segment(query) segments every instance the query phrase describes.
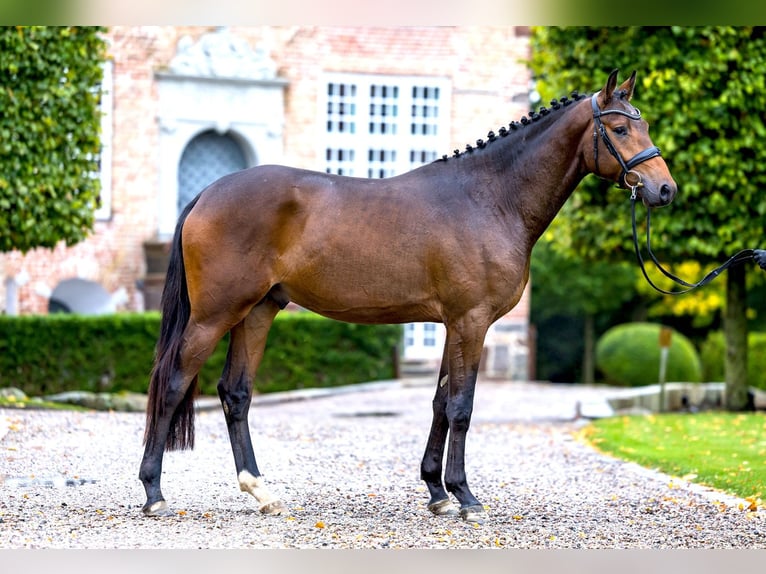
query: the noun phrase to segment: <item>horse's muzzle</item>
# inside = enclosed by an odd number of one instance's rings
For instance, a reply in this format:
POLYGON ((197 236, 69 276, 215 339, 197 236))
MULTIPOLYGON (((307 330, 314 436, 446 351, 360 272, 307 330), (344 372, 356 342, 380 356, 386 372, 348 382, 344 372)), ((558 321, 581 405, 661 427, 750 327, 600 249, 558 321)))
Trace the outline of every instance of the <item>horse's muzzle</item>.
POLYGON ((673 181, 669 183, 664 183, 658 187, 660 189, 654 189, 647 185, 638 188, 640 196, 645 206, 650 208, 666 206, 672 202, 677 192, 677 187, 673 181))

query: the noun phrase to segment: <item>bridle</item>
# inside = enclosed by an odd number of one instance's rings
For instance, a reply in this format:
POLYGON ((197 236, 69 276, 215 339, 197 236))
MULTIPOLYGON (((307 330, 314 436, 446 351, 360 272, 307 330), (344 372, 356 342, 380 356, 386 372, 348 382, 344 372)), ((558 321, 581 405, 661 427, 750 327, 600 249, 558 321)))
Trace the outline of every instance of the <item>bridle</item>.
POLYGON ((637 165, 650 159, 661 155, 660 149, 656 146, 650 147, 638 153, 627 161, 623 160, 607 133, 606 129, 600 118, 610 114, 618 114, 633 120, 641 120, 641 112, 635 107, 635 114, 617 109, 611 109, 601 110, 598 106, 597 100, 598 92, 591 97, 591 104, 593 112, 594 127, 593 134, 593 144, 595 168, 595 175, 600 176, 599 167, 599 134, 608 151, 620 164, 622 171, 618 181, 621 186, 631 189, 633 198, 636 194, 636 189, 642 185, 641 175, 632 169, 637 165), (635 178, 635 183, 630 183, 628 176, 635 178))
POLYGON ((678 284, 687 288, 680 291, 667 291, 654 284, 647 274, 638 241, 636 218, 637 189, 643 186, 641 174, 632 169, 637 165, 652 158, 662 156, 657 145, 645 149, 625 162, 610 139, 601 120, 602 115, 618 114, 637 121, 642 117, 639 109, 635 108, 635 114, 617 109, 600 110, 597 103, 598 92, 591 97, 594 125, 593 139, 595 170, 595 175, 600 176, 598 156, 599 134, 608 151, 620 164, 622 172, 618 179, 619 185, 630 190, 633 242, 636 255, 641 270, 646 280, 655 290, 668 295, 680 295, 707 284, 731 266, 753 259, 766 271, 766 250, 756 249, 746 249, 739 252, 720 266, 711 271, 696 283, 689 283, 679 278, 663 268, 651 249, 650 234, 650 216, 651 210, 647 208, 646 225, 646 247, 652 261, 661 273, 678 284))

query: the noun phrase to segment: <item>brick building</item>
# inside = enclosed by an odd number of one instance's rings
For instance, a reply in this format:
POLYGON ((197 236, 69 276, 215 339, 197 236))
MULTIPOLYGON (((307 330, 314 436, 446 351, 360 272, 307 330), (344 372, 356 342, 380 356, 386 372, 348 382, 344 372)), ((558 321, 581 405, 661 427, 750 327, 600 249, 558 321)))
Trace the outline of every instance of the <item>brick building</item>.
MULTIPOLYGON (((364 177, 390 176, 441 156, 528 112, 529 73, 523 62, 529 52, 526 29, 513 27, 406 27, 402 28, 280 27, 143 27, 115 27, 108 29, 109 57, 105 75, 103 181, 102 205, 92 237, 75 246, 0 255, 4 313, 44 313, 55 308, 95 312, 155 308, 162 282, 161 248, 171 235, 179 208, 209 182, 223 174, 252 165, 274 163, 364 177)), ((529 305, 526 294, 518 306, 489 333, 487 364, 525 377, 529 305)), ((405 359, 438 359, 443 335, 440 325, 417 324, 405 326, 405 359)))

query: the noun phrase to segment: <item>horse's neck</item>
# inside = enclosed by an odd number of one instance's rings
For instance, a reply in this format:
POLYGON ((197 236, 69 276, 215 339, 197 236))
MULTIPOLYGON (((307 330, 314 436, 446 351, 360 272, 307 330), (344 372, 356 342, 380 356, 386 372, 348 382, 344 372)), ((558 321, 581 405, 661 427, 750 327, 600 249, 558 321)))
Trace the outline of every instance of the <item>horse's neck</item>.
POLYGON ((550 123, 538 126, 532 125, 521 128, 529 132, 506 145, 507 149, 498 151, 500 168, 503 172, 494 191, 496 200, 505 204, 511 216, 521 218, 533 244, 538 239, 552 221, 587 172, 581 160, 581 144, 585 130, 590 120, 589 108, 585 110, 581 101, 565 112, 558 118, 549 118, 550 123))

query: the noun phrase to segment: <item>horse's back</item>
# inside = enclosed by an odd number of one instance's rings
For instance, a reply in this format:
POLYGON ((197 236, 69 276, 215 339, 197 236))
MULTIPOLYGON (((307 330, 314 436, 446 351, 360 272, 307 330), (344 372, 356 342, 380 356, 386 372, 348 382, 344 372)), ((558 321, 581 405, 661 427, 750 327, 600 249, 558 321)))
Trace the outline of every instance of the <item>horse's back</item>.
POLYGON ((245 296, 238 284, 227 286, 227 294, 234 293, 252 303, 260 299, 276 284, 294 302, 328 316, 360 322, 397 322, 411 318, 437 320, 442 310, 434 303, 430 253, 444 243, 433 236, 436 225, 426 221, 438 210, 424 196, 423 188, 405 178, 382 180, 349 178, 281 166, 260 166, 223 177, 205 190, 184 225, 184 253, 190 273, 202 292, 211 281, 223 282, 222 277, 237 277, 253 289, 245 296))

